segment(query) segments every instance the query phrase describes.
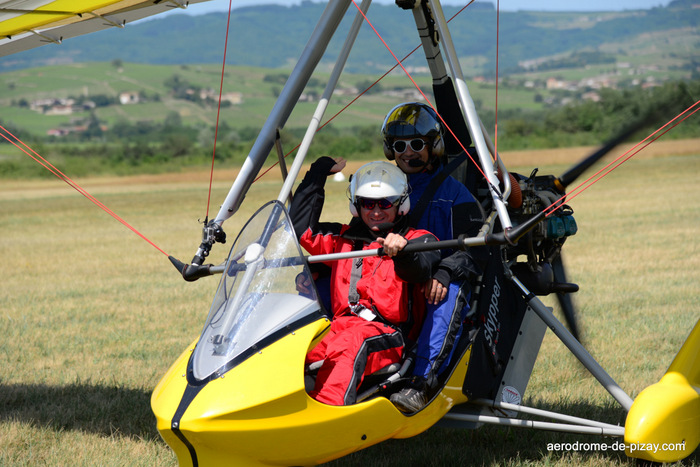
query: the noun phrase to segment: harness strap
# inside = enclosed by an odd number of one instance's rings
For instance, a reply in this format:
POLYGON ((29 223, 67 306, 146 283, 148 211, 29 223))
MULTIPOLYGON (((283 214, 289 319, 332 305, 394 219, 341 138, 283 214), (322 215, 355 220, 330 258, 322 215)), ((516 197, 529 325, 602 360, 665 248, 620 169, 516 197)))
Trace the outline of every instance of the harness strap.
POLYGON ((465 153, 454 159, 436 176, 432 179, 416 204, 411 210, 409 216, 409 225, 416 226, 422 217, 423 213, 433 198, 438 188, 447 177, 450 176, 453 171, 466 160, 467 154, 465 153))
MULTIPOLYGON (((352 310, 359 302, 360 296, 357 290, 357 284, 362 275, 363 258, 356 258, 353 262, 350 279, 348 299, 348 302, 352 310)), ((352 251, 362 249, 362 242, 358 240, 354 242, 352 251)))
MULTIPOLYGON (((353 262, 350 278, 348 297, 348 301, 351 313, 368 321, 377 321, 397 331, 401 331, 400 327, 392 323, 382 316, 377 307, 373 305, 371 310, 359 304, 360 296, 357 290, 357 283, 362 276, 363 258, 356 258, 353 262)), ((362 250, 363 242, 356 240, 353 245, 353 250, 362 250)))

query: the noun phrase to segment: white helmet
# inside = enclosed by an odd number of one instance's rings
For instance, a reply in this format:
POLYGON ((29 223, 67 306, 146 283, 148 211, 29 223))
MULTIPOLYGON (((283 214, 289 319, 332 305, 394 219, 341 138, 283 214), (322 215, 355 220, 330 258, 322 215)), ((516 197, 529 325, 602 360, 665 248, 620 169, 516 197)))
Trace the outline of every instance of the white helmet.
POLYGON ((381 199, 385 198, 399 203, 398 215, 403 216, 409 212, 410 204, 407 177, 400 169, 393 164, 383 161, 379 161, 366 164, 359 168, 351 178, 347 193, 350 200, 349 210, 354 217, 359 217, 357 198, 381 199))

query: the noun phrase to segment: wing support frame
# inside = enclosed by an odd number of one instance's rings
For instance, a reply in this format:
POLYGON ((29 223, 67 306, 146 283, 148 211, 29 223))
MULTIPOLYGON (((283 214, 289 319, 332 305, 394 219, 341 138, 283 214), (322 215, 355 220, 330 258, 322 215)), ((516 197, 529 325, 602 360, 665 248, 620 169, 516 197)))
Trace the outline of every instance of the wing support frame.
POLYGON ((98 18, 105 22, 105 25, 110 26, 112 26, 120 28, 124 28, 126 24, 126 20, 125 19, 117 20, 119 21, 114 21, 108 18, 107 17, 94 12, 90 12, 88 13, 92 15, 96 18, 98 18))
POLYGON ((228 194, 215 218, 214 222, 220 225, 237 211, 255 177, 259 172, 265 160, 273 147, 276 133, 279 128, 283 128, 310 77, 319 62, 349 5, 349 0, 333 0, 328 3, 311 36, 300 58, 281 92, 277 101, 267 119, 228 194))
MULTIPOLYGON (((220 226, 238 210, 254 178, 259 172, 264 162, 274 145, 276 132, 283 127, 304 87, 314 70, 350 4, 349 0, 335 0, 328 3, 309 40, 300 59, 289 78, 252 148, 219 211, 213 221, 220 226)), ((466 86, 446 22, 438 1, 430 0, 429 4, 436 18, 437 29, 447 54, 451 72, 456 82, 461 105, 466 116, 469 131, 476 146, 481 164, 489 181, 490 190, 504 230, 509 230, 512 226, 505 204, 503 195, 498 189, 499 181, 485 141, 481 124, 472 99, 466 86)), ((291 186, 296 177, 295 169, 296 159, 286 183, 278 199, 287 199, 286 192, 291 191, 291 186)), ((433 37, 423 32, 421 39, 425 46, 433 46, 433 37)), ((441 65, 431 72, 440 72, 445 65, 441 65)), ((429 29, 425 18, 425 30, 429 29)), ((439 63, 433 59, 432 64, 439 63)), ((437 58, 438 52, 432 58, 437 58)))
POLYGON ((357 36, 364 21, 364 15, 371 4, 371 0, 364 0, 360 6, 361 12, 357 13, 346 38, 346 40, 337 59, 328 82, 320 99, 311 121, 306 132, 290 170, 290 176, 287 177, 278 197, 279 202, 283 202, 287 199, 291 199, 291 192, 294 182, 298 175, 314 136, 318 129, 328 104, 336 87, 357 36))
POLYGON ((624 436, 624 427, 558 413, 530 407, 484 399, 478 399, 467 405, 472 407, 459 406, 445 415, 439 424, 459 427, 470 428, 476 425, 487 424, 562 432, 620 437, 624 436), (495 415, 488 415, 479 412, 473 413, 462 412, 465 408, 469 408, 504 411, 511 411, 549 418, 561 422, 550 422, 512 418, 495 415))
POLYGON ((49 35, 45 33, 39 32, 33 29, 31 29, 28 31, 39 37, 42 39, 42 42, 53 43, 59 45, 62 43, 63 37, 61 36, 56 37, 52 36, 49 35))
MULTIPOLYGON (((255 178, 260 171, 265 160, 273 149, 279 129, 283 128, 303 90, 319 62, 350 4, 349 0, 332 0, 326 6, 299 59, 261 130, 215 218, 204 227, 203 239, 190 264, 195 267, 201 267, 217 238, 207 233, 214 230, 221 230, 221 225, 238 210, 255 178)), ((291 187, 301 166, 302 160, 297 163, 296 158, 278 198, 284 203, 291 191, 291 187)))

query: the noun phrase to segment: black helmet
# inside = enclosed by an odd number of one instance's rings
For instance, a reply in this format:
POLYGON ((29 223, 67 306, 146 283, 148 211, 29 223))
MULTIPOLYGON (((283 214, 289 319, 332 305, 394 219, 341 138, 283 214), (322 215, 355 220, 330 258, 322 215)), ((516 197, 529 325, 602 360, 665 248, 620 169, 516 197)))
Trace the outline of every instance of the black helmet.
POLYGON ((428 138, 433 143, 429 146, 429 156, 439 158, 444 154, 443 130, 439 119, 435 111, 428 105, 421 103, 414 102, 400 104, 392 109, 387 115, 381 129, 385 156, 390 160, 395 160, 393 145, 394 139, 408 139, 416 137, 428 138))

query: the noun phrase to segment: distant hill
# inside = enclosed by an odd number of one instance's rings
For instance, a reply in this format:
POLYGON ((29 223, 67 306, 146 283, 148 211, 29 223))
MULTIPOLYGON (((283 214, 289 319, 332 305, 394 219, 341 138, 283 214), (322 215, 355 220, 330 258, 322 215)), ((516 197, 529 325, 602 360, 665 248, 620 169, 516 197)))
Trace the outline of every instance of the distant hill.
MULTIPOLYGON (((676 0, 668 6, 643 10, 599 13, 501 12, 499 62, 501 74, 517 71, 522 62, 536 63, 544 57, 558 57, 580 50, 598 50, 632 43, 638 38, 657 34, 661 37, 683 36, 690 39, 694 50, 699 47, 700 0, 676 0)), ((221 63, 227 16, 224 12, 197 16, 175 15, 129 25, 123 29, 114 29, 68 40, 61 45, 49 45, 9 57, 0 62, 0 71, 50 64, 121 60, 128 62, 150 64, 198 64, 221 63)), ((231 64, 275 68, 283 68, 294 65, 326 4, 306 1, 300 5, 291 7, 268 5, 240 8, 233 11, 230 28, 227 62, 231 64)), ((496 50, 496 13, 492 3, 475 3, 457 16, 451 23, 453 39, 461 57, 469 57, 467 75, 492 74, 495 68, 496 50)), ((411 12, 402 10, 395 6, 375 4, 370 9, 368 16, 398 57, 405 55, 419 43, 411 12)), ((386 69, 394 60, 368 26, 364 26, 346 68, 350 72, 369 72, 386 69)), ((328 51, 334 57, 342 44, 343 33, 329 44, 328 51)), ((458 8, 445 6, 444 10, 448 19, 459 12, 458 8)), ((341 32, 346 31, 351 21, 347 18, 341 25, 341 32)), ((415 63, 423 63, 419 53, 415 63)), ((348 15, 355 13, 351 4, 348 15)))

